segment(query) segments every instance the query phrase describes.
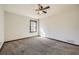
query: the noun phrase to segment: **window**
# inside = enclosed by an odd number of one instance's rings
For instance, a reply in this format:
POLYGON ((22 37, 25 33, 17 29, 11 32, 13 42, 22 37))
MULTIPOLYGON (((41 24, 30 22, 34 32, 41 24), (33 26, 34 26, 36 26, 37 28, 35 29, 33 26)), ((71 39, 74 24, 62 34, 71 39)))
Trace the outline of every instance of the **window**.
POLYGON ((37 32, 37 21, 35 20, 30 20, 30 33, 32 33, 37 32))

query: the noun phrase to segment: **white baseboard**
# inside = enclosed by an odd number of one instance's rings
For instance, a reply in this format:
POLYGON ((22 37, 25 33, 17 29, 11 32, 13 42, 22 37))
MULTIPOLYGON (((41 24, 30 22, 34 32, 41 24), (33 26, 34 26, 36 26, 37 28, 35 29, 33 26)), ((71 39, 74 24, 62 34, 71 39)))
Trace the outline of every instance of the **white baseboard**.
POLYGON ((55 39, 47 37, 45 38, 47 38, 55 40, 62 42, 68 43, 74 45, 79 46, 79 42, 71 40, 60 40, 55 38, 55 39))
MULTIPOLYGON (((52 38, 48 36, 46 36, 45 37, 46 38, 52 39, 63 42, 68 43, 75 45, 78 45, 79 47, 79 41, 71 40, 64 39, 56 38, 52 38)), ((40 37, 44 37, 45 36, 43 36, 40 37)))

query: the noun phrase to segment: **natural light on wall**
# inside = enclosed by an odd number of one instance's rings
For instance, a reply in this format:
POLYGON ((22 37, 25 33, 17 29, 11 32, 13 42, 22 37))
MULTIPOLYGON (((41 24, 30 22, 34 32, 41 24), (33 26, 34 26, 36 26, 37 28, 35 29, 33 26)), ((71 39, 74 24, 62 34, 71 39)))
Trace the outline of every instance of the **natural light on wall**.
POLYGON ((42 27, 40 29, 40 36, 42 37, 46 37, 45 33, 42 27))

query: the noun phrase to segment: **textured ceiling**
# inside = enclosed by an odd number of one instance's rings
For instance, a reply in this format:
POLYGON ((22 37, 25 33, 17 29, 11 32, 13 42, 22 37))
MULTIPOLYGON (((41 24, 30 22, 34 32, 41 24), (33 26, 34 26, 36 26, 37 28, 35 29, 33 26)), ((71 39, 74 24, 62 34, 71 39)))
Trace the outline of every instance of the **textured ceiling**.
POLYGON ((34 18, 39 18, 39 19, 49 16, 53 14, 55 14, 62 11, 72 10, 76 8, 76 5, 64 4, 65 5, 61 4, 42 4, 44 6, 48 6, 49 5, 50 7, 51 8, 47 10, 47 14, 44 14, 38 15, 36 11, 34 10, 38 8, 39 7, 35 4, 8 4, 6 5, 5 6, 5 11, 12 12, 10 13, 15 13, 21 15, 28 16, 34 18))

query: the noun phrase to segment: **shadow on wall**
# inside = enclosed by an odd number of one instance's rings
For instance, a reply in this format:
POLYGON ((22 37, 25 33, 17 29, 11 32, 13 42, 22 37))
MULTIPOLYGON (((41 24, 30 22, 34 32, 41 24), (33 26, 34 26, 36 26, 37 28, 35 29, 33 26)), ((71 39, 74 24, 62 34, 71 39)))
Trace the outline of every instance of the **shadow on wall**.
POLYGON ((42 27, 40 29, 40 36, 45 37, 46 37, 46 35, 42 27))

